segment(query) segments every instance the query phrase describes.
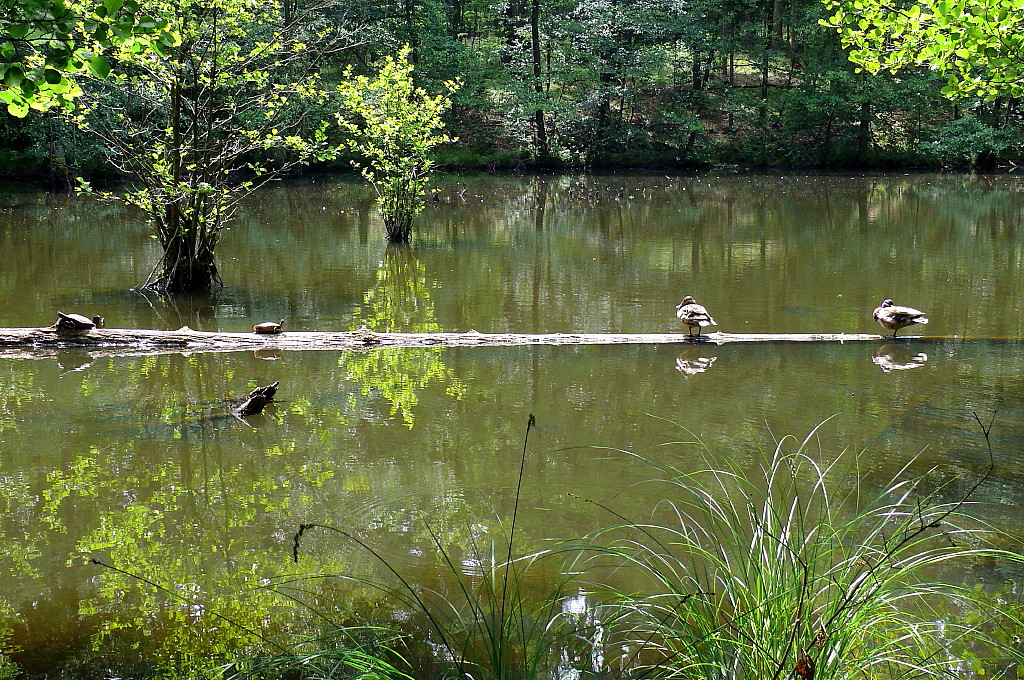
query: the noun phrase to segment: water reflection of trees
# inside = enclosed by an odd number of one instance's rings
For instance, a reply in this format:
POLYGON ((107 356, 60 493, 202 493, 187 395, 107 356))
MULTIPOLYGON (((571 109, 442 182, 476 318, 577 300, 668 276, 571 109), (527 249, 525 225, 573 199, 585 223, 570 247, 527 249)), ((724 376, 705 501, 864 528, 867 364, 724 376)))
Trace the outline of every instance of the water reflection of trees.
MULTIPOLYGON (((910 293, 915 306, 929 310, 958 309, 940 329, 949 333, 1024 334, 1024 320, 1005 311, 1003 301, 1023 297, 1020 193, 1015 178, 922 175, 913 177, 829 176, 748 177, 610 176, 440 178, 439 200, 426 208, 418 234, 420 260, 427 274, 446 294, 434 298, 437 323, 446 330, 515 331, 658 331, 673 327, 669 304, 683 294, 705 292, 726 330, 855 331, 871 328, 866 315, 883 297, 910 293)), ((237 282, 207 309, 169 310, 163 319, 140 300, 110 295, 145 278, 155 254, 131 215, 91 202, 63 202, 50 208, 33 198, 0 215, 0 243, 12 256, 0 275, 0 292, 17 301, 6 314, 20 325, 39 325, 67 302, 91 307, 118 325, 171 326, 173 321, 240 331, 255 322, 288 317, 292 329, 338 330, 352 326, 364 292, 375 285, 385 244, 371 237, 377 217, 368 188, 341 181, 270 187, 240 213, 238 225, 225 237, 224 278, 237 282), (53 271, 76 272, 76 277, 54 279, 53 271), (17 297, 24 290, 40 291, 39 295, 17 297)))
MULTIPOLYGON (((418 400, 417 392, 435 381, 446 386, 446 391, 454 398, 460 398, 465 389, 442 359, 445 351, 441 348, 409 349, 372 349, 364 353, 342 353, 337 363, 344 369, 346 378, 361 384, 361 395, 378 394, 390 404, 390 416, 399 415, 406 426, 413 427, 414 410, 418 400)), ((428 277, 424 266, 408 246, 390 244, 386 250, 376 276, 376 283, 366 292, 362 305, 353 313, 357 323, 377 332, 437 332, 442 330, 437 320, 433 295, 441 286, 428 277)))
MULTIPOLYGON (((279 594, 274 585, 310 571, 334 574, 372 573, 377 565, 368 554, 336 545, 299 567, 292 564, 288 538, 299 522, 312 517, 336 522, 359 535, 398 532, 420 511, 383 502, 351 504, 352 497, 409 499, 409 484, 400 483, 390 466, 339 456, 340 444, 308 450, 298 434, 312 429, 311 441, 324 442, 335 421, 321 422, 311 408, 286 414, 292 426, 263 434, 212 414, 220 409, 201 389, 217 387, 201 378, 202 369, 179 357, 163 357, 140 370, 125 372, 138 377, 126 384, 144 412, 136 436, 88 446, 78 453, 26 471, 24 478, 0 475, 0 539, 17 553, 0 565, 0 578, 11 587, 0 594, 0 652, 24 648, 26 656, 64 654, 86 669, 92 657, 117 659, 118 663, 162 661, 171 667, 213 663, 227 655, 268 650, 267 638, 288 644, 320 620, 312 612, 334 611, 342 618, 373 603, 377 594, 353 584, 339 591, 337 582, 305 581, 301 593, 279 594), (91 557, 136 575, 138 579, 86 563, 91 557), (190 398, 169 390, 168 385, 198 391, 190 398), (19 629, 17 644, 7 642, 5 629, 19 629), (68 639, 68 647, 56 651, 52 639, 68 639)), ((420 476, 418 489, 437 498, 431 511, 439 528, 469 524, 455 518, 468 510, 464 499, 420 476)), ((446 540, 457 535, 445 529, 446 540)))

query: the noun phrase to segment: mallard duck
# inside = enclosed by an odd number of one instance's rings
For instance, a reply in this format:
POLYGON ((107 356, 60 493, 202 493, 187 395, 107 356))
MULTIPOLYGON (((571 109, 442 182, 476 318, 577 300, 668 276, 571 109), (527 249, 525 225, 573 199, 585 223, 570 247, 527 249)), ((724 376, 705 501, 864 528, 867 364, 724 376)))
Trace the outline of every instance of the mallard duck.
POLYGON ((686 296, 676 307, 676 316, 682 323, 690 329, 689 333, 692 337, 692 328, 698 328, 698 339, 700 336, 700 328, 705 326, 714 325, 718 325, 715 321, 708 313, 704 306, 697 304, 694 298, 690 296, 686 296))
POLYGON ((928 322, 925 312, 912 308, 894 305, 892 299, 885 299, 879 306, 873 310, 873 318, 880 326, 892 331, 894 340, 899 329, 914 324, 927 324, 928 322))

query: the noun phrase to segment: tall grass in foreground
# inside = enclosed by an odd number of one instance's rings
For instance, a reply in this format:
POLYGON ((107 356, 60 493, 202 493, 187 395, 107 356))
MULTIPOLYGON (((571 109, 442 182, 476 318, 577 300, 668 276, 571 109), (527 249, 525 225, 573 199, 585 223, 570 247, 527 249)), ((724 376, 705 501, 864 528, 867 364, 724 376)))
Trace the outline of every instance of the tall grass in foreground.
POLYGON ((905 479, 905 466, 885 488, 871 495, 835 463, 823 465, 805 451, 813 434, 803 441, 783 439, 762 467, 729 465, 693 472, 630 453, 657 472, 653 520, 641 523, 625 520, 592 536, 587 559, 638 571, 646 582, 639 593, 618 592, 620 608, 608 626, 629 643, 631 677, 767 680, 938 676, 950 670, 952 660, 944 648, 954 627, 944 625, 936 604, 949 603, 952 589, 929 579, 936 565, 975 557, 984 551, 968 547, 975 532, 963 511, 967 500, 991 471, 991 464, 967 493, 953 502, 941 500, 944 489, 927 489, 924 477, 905 479))
POLYGON ((388 645, 396 638, 392 631, 367 627, 336 627, 321 635, 312 636, 274 654, 235 661, 216 670, 216 676, 228 680, 239 680, 253 678, 268 680, 279 678, 292 680, 411 680, 409 674, 390 662, 400 658, 388 645))
MULTIPOLYGON (((932 580, 940 569, 1013 554, 983 547, 982 527, 965 512, 969 499, 992 472, 992 458, 970 488, 949 500, 950 488, 932 486, 927 476, 910 476, 909 463, 889 483, 870 491, 843 465, 861 460, 845 455, 826 465, 806 451, 814 431, 804 441, 784 437, 761 465, 722 465, 694 471, 627 452, 655 472, 648 484, 654 504, 649 522, 630 521, 604 505, 617 521, 576 545, 516 557, 514 543, 523 472, 522 464, 506 549, 477 550, 483 567, 468 577, 426 522, 454 590, 431 589, 411 583, 370 545, 343 530, 321 525, 303 525, 294 540, 296 560, 304 532, 316 529, 333 531, 373 554, 391 573, 392 581, 371 583, 407 611, 417 612, 426 622, 423 631, 376 651, 361 668, 360 647, 339 626, 332 640, 310 640, 313 654, 279 654, 246 666, 245 677, 287 674, 296 678, 438 677, 465 680, 571 680, 591 676, 607 679, 816 680, 955 676, 973 650, 994 645, 971 622, 951 615, 966 602, 966 589, 932 580), (549 558, 575 556, 540 597, 527 590, 527 575, 549 558), (580 613, 580 584, 561 574, 574 574, 604 601, 580 613), (609 570, 631 590, 594 583, 609 570), (329 665, 337 654, 344 663, 329 665)), ((1018 631, 1024 623, 1023 610, 989 605, 985 620, 1018 631)), ((531 415, 522 460, 534 420, 531 415)), ((988 445, 988 429, 978 420, 988 445)))
POLYGON ((534 416, 530 415, 523 447, 513 513, 511 517, 505 549, 501 550, 492 542, 489 546, 472 545, 478 570, 467 575, 463 563, 455 561, 427 519, 423 521, 443 562, 445 575, 456 586, 447 593, 411 583, 373 547, 344 530, 324 525, 302 525, 294 541, 297 561, 303 534, 314 529, 331 531, 357 544, 377 558, 393 577, 391 583, 359 581, 384 592, 405 609, 416 613, 426 621, 424 639, 405 638, 405 647, 398 650, 415 675, 473 680, 526 680, 553 677, 558 659, 553 653, 560 641, 578 634, 575 617, 563 615, 563 602, 569 591, 570 580, 558 570, 546 572, 547 590, 539 594, 527 588, 527 573, 540 567, 544 559, 555 554, 547 551, 521 555, 515 553, 516 527, 530 430, 535 424, 534 416))

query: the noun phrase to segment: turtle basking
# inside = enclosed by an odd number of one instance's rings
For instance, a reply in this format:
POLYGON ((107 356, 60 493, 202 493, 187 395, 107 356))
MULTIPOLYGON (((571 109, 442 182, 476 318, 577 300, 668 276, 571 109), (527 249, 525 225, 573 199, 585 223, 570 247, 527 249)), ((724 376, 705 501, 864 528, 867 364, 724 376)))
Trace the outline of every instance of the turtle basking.
POLYGON ((282 319, 278 322, 265 322, 257 324, 253 326, 253 332, 260 334, 274 334, 281 333, 285 319, 282 319))
POLYGON ((72 332, 90 330, 97 326, 96 322, 80 314, 66 314, 60 311, 57 311, 58 318, 53 327, 58 331, 72 332))

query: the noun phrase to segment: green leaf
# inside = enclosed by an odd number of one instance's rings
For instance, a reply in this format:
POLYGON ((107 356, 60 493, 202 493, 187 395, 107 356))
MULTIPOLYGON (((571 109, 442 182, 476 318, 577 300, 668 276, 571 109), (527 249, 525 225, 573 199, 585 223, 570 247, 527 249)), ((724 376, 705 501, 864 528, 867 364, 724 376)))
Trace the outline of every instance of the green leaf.
POLYGON ((124 0, 104 0, 103 5, 109 14, 113 14, 117 12, 122 6, 124 4, 124 0))
POLYGON ((63 78, 61 72, 51 68, 47 68, 44 72, 44 78, 47 83, 53 85, 60 83, 63 78))
POLYGON ((20 39, 25 37, 29 30, 29 24, 26 22, 20 22, 18 23, 12 23, 6 27, 6 32, 9 37, 13 39, 20 39))
POLYGON ((27 114, 29 109, 28 106, 20 102, 11 102, 7 108, 9 113, 13 116, 19 118, 24 118, 27 114))
POLYGON ((101 55, 99 55, 87 61, 89 70, 95 78, 104 79, 109 75, 111 68, 108 61, 101 55))
POLYGON ((126 39, 131 36, 133 29, 133 24, 129 21, 122 21, 112 25, 112 31, 117 38, 126 39))
POLYGON ((17 66, 13 66, 8 68, 4 76, 4 84, 11 88, 18 87, 24 79, 24 73, 20 67, 17 66))
POLYGON ((57 70, 64 70, 69 67, 72 55, 67 50, 62 49, 56 50, 48 54, 45 61, 46 65, 57 70))

